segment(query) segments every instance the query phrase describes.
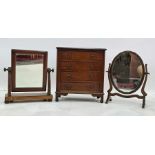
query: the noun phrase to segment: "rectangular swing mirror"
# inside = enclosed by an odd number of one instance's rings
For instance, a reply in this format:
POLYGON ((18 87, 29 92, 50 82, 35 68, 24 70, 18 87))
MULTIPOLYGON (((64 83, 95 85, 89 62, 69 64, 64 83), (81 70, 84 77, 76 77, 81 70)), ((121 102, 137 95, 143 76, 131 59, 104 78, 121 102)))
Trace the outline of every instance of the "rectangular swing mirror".
POLYGON ((21 50, 13 49, 11 54, 11 67, 5 68, 4 67, 4 71, 8 71, 8 92, 5 97, 5 103, 10 103, 16 101, 52 101, 53 97, 51 93, 51 82, 50 75, 51 71, 54 72, 54 69, 47 68, 48 54, 48 52, 44 51, 23 50, 21 50), (26 92, 28 93, 23 93, 26 92))
POLYGON ((43 63, 44 55, 42 54, 17 54, 16 57, 16 71, 15 76, 16 74, 16 79, 15 84, 16 82, 16 88, 23 88, 21 87, 28 88, 33 87, 37 88, 41 88, 43 85, 43 63))
POLYGON ((27 91, 44 91, 46 90, 47 74, 47 52, 32 51, 20 50, 12 50, 12 73, 13 78, 12 81, 12 91, 16 92, 27 91))

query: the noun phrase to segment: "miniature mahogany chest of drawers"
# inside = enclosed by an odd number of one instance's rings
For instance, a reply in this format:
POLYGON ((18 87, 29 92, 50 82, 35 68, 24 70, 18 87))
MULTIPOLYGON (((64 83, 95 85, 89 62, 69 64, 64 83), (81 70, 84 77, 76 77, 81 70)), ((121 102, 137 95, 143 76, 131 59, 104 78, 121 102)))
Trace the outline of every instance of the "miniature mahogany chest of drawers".
POLYGON ((61 96, 61 95, 65 96, 69 94, 90 94, 94 97, 100 98, 100 102, 103 103, 103 98, 104 94, 103 90, 104 86, 104 75, 105 57, 105 53, 106 49, 90 49, 70 48, 65 48, 57 47, 57 73, 56 94, 56 101, 58 101, 61 96))

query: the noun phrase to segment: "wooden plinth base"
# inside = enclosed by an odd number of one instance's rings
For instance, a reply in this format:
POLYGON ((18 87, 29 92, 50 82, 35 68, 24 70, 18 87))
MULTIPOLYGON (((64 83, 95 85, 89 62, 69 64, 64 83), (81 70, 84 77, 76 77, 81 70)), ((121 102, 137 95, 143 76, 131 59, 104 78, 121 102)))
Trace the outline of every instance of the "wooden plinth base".
POLYGON ((53 99, 53 95, 46 95, 48 94, 42 95, 35 95, 37 94, 33 95, 24 94, 20 95, 22 94, 18 95, 17 94, 15 95, 9 96, 6 94, 5 98, 5 102, 6 104, 16 102, 22 101, 20 102, 33 101, 52 101, 53 99))

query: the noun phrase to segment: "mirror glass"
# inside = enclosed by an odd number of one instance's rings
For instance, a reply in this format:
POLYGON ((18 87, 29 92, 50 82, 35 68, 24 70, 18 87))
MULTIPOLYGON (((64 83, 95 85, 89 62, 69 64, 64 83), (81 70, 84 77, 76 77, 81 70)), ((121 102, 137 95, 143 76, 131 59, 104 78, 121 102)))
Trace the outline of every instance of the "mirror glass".
POLYGON ((142 82, 144 75, 144 65, 142 60, 136 53, 129 51, 125 51, 116 56, 114 60, 113 61, 111 71, 112 78, 112 82, 114 86, 119 92, 124 93, 130 93, 134 92, 139 89, 142 83, 142 82))
POLYGON ((21 54, 17 53, 16 56, 16 87, 19 88, 25 88, 38 87, 39 88, 43 86, 43 65, 44 55, 42 54, 21 54))

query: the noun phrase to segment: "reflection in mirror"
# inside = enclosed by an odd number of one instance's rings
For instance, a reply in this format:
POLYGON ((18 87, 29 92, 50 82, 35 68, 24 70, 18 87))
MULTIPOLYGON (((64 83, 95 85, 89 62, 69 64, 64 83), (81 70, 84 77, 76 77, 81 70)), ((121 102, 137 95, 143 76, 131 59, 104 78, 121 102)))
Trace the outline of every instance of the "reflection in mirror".
POLYGON ((133 91, 138 89, 141 85, 141 83, 143 76, 143 64, 141 60, 138 56, 138 55, 134 53, 129 51, 125 51, 118 55, 114 60, 112 67, 112 80, 114 85, 117 90, 123 92, 128 93, 133 92, 133 91))
POLYGON ((43 86, 43 65, 44 55, 42 54, 16 54, 16 87, 19 88, 25 88, 38 87, 39 88, 43 86))

